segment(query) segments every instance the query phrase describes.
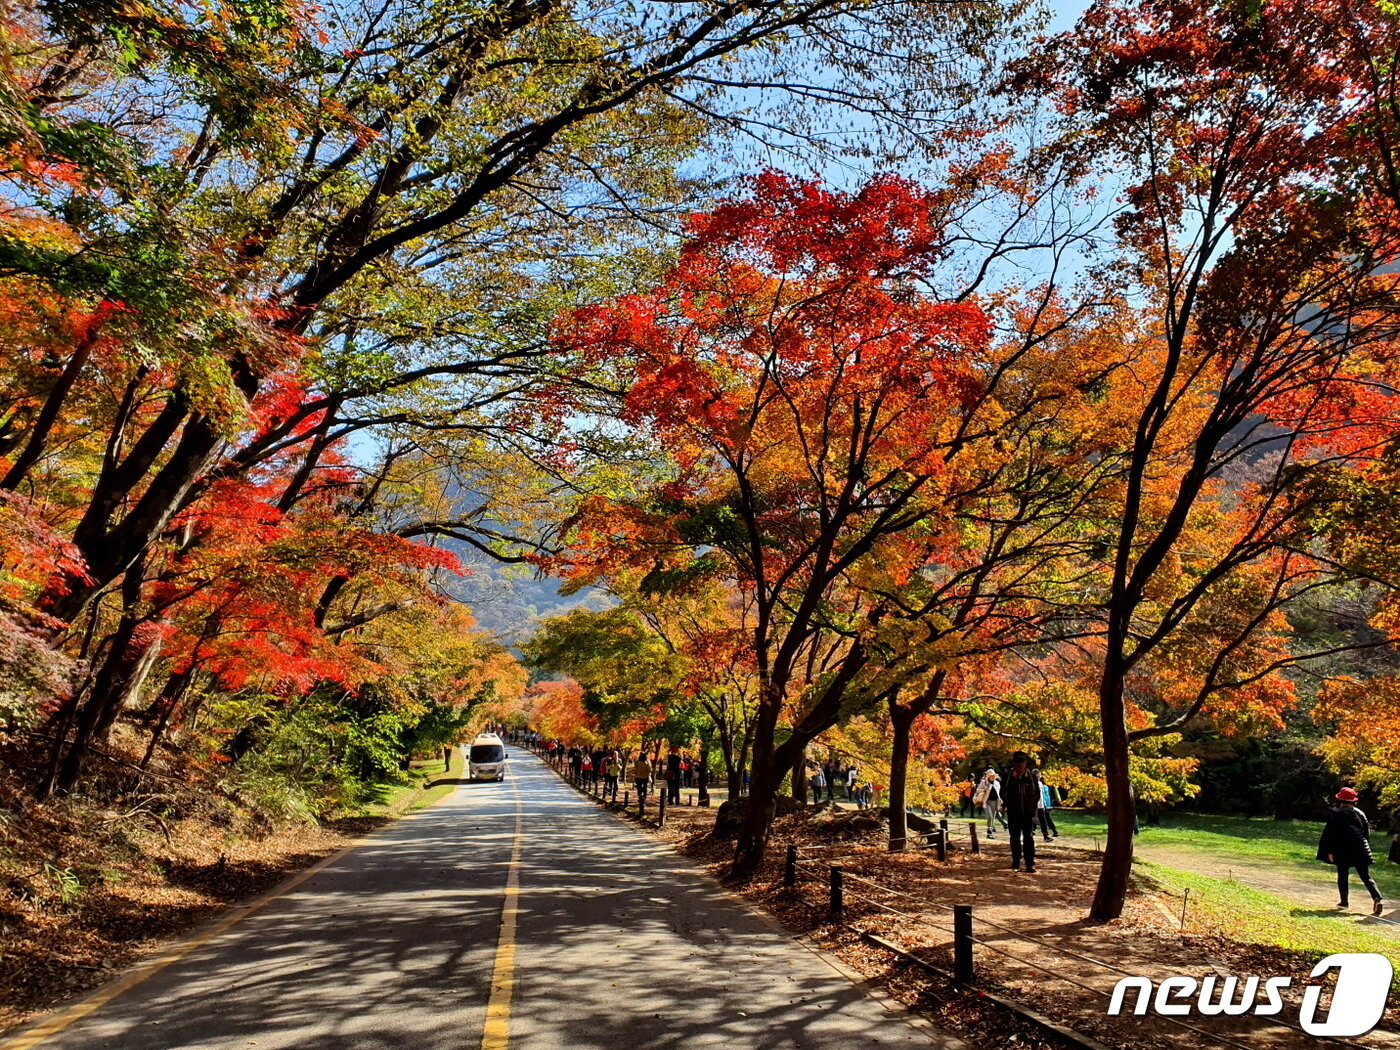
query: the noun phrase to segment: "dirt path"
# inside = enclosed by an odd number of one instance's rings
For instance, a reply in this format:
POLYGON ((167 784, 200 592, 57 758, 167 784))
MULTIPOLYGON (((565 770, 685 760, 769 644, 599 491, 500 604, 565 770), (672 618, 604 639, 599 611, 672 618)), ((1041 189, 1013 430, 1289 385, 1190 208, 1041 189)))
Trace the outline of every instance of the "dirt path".
MULTIPOLYGON (((1207 852, 1175 850, 1145 844, 1137 846, 1136 855, 1141 859, 1174 869, 1224 881, 1229 881, 1294 902, 1301 909, 1311 911, 1329 911, 1336 902, 1336 891, 1330 871, 1319 866, 1318 877, 1313 878, 1280 868, 1244 863, 1235 858, 1223 863, 1207 852)), ((1365 890, 1353 875, 1350 912, 1336 911, 1334 916, 1337 921, 1365 925, 1369 931, 1400 940, 1400 901, 1387 901, 1382 916, 1387 922, 1375 922, 1370 913, 1370 902, 1365 890)), ((1089 853, 1088 848, 1062 839, 1065 849, 1079 849, 1089 853)))

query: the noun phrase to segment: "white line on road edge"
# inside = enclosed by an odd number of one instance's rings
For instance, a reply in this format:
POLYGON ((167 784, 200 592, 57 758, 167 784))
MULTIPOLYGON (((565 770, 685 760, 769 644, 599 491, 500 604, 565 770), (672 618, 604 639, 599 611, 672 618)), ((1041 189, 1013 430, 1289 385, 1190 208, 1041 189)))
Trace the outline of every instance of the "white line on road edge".
POLYGON ((509 1039, 509 1021, 514 982, 516 935, 519 889, 519 871, 522 841, 522 812, 518 778, 514 775, 510 775, 515 801, 515 817, 514 836, 503 901, 500 927, 480 1050, 506 1050, 509 1039))

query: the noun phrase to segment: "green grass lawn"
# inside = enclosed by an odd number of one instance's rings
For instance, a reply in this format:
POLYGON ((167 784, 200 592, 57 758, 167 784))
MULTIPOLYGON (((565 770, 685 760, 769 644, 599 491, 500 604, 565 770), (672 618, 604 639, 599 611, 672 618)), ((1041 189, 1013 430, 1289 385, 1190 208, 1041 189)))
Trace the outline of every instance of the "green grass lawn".
MULTIPOLYGON (((1380 952, 1400 962, 1400 929, 1356 921, 1368 897, 1353 875, 1351 899, 1357 911, 1341 916, 1327 905, 1334 901, 1335 869, 1314 860, 1321 822, 1170 812, 1159 826, 1144 826, 1137 839, 1134 875, 1145 887, 1168 895, 1167 906, 1174 913, 1186 902, 1188 928, 1214 930, 1237 941, 1275 945, 1316 955, 1334 952, 1380 952), (1295 896, 1283 895, 1290 882, 1301 889, 1295 896), (1190 868, 1190 857, 1201 857, 1200 869, 1190 868)), ((1103 844, 1107 831, 1102 815, 1058 809, 1053 812, 1062 838, 1079 845, 1103 844)), ((1372 832, 1372 846, 1378 857, 1373 873, 1383 894, 1392 902, 1400 899, 1400 868, 1385 859, 1390 837, 1382 832, 1372 832)))
POLYGON ((431 804, 449 793, 455 785, 455 781, 465 777, 465 757, 461 749, 454 749, 451 765, 445 768, 441 758, 415 763, 397 779, 379 781, 374 785, 370 798, 355 810, 343 815, 350 817, 396 817, 431 804))
MULTIPOLYGON (((1140 860, 1134 864, 1135 876, 1146 888, 1169 893, 1175 909, 1185 902, 1188 930, 1215 930, 1235 941, 1279 946, 1317 956, 1338 952, 1378 952, 1400 964, 1400 940, 1391 935, 1391 928, 1338 920, 1336 911, 1303 905, 1234 881, 1217 879, 1140 860)), ((1358 888, 1353 888, 1353 899, 1366 897, 1358 888)))
MULTIPOLYGON (((1248 882, 1251 870, 1282 873, 1314 883, 1331 884, 1335 880, 1334 869, 1314 859, 1322 824, 1318 822, 1206 814, 1168 813, 1160 826, 1145 826, 1138 836, 1137 849, 1142 858, 1150 861, 1156 852, 1199 853, 1209 858, 1214 865, 1241 868, 1241 881, 1248 882)), ((1078 841, 1105 840, 1106 828, 1103 816, 1056 808, 1053 816, 1062 835, 1078 841)), ((1400 900, 1400 867, 1385 860, 1390 838, 1384 831, 1373 831, 1371 839, 1377 862, 1372 872, 1383 894, 1390 900, 1400 900)), ((1353 899, 1364 892, 1354 880, 1353 899)))

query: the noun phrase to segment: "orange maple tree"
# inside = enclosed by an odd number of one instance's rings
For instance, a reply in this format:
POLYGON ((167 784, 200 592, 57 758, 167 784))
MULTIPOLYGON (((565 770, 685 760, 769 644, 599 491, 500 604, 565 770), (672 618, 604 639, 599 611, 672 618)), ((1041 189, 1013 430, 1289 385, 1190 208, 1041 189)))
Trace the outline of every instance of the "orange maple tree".
MULTIPOLYGON (((1128 273, 1135 273, 1153 343, 1136 355, 1120 406, 1131 426, 1117 524, 1106 536, 1105 642, 1099 692, 1108 800, 1109 839, 1091 914, 1100 919, 1120 915, 1129 882, 1135 815, 1129 763, 1130 744, 1147 733, 1171 733, 1214 701, 1225 681, 1237 697, 1246 687, 1228 668, 1285 604, 1327 583, 1333 564, 1309 543, 1322 478, 1369 468, 1400 424, 1394 377, 1400 220, 1386 174, 1392 105, 1364 63, 1334 61, 1351 31, 1334 36, 1345 5, 1147 1, 1093 3, 1076 27, 1021 63, 1012 87, 1056 96, 1066 132, 1049 150, 1093 180, 1109 169, 1122 174, 1124 207, 1114 219, 1128 273), (1153 727, 1130 727, 1125 689, 1136 667, 1196 631, 1209 655, 1185 705, 1153 727), (1252 581, 1252 607, 1227 626, 1204 623, 1199 613, 1243 577, 1252 581), (1197 525, 1215 516, 1215 541, 1203 552, 1186 540, 1209 535, 1197 525), (1154 593, 1166 574, 1176 581, 1154 593)), ((1394 39, 1394 17, 1364 3, 1366 31, 1394 39)))
POLYGON ((621 418, 667 452, 671 473, 635 499, 593 496, 570 523, 567 552, 552 568, 585 581, 627 564, 647 572, 642 587, 667 588, 701 576, 726 580, 750 603, 757 692, 750 809, 736 850, 735 871, 752 871, 762 859, 781 778, 808 742, 835 722, 869 655, 859 633, 831 618, 858 567, 873 558, 901 560, 912 573, 944 542, 949 519, 943 498, 984 384, 979 369, 989 347, 990 319, 974 301, 942 302, 914 290, 946 251, 940 220, 949 198, 890 175, 848 194, 769 172, 751 181, 750 194, 693 219, 677 265, 659 288, 576 311, 561 322, 555 340, 593 365, 614 368, 627 387, 621 418))

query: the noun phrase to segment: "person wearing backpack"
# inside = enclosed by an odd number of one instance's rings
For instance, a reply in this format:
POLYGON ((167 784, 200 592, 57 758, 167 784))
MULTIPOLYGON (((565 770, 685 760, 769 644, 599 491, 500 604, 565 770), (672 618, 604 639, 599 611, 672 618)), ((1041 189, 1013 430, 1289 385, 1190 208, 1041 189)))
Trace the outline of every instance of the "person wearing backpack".
POLYGON ((1334 797, 1338 804, 1330 809, 1318 844, 1317 859, 1336 867, 1339 896, 1338 909, 1348 908, 1349 884, 1349 869, 1355 868, 1360 879, 1371 895, 1373 903, 1372 914, 1379 916, 1383 909, 1382 897, 1369 871, 1373 858, 1369 837, 1370 824, 1364 813, 1357 808, 1358 795, 1352 788, 1343 787, 1334 797))

